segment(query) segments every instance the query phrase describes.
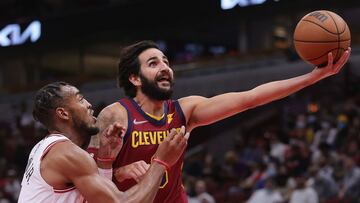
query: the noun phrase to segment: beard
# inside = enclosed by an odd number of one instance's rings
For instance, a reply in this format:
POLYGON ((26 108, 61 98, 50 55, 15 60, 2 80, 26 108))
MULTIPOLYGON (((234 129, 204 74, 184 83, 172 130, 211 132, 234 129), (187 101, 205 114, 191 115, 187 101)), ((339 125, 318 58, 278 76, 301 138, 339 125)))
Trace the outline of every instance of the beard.
POLYGON ((88 122, 88 123, 83 119, 77 116, 79 115, 74 112, 72 112, 74 125, 74 128, 79 132, 85 136, 90 138, 91 136, 95 135, 99 132, 99 128, 95 125, 95 121, 94 124, 88 122))
POLYGON ((97 134, 99 132, 99 128, 94 124, 91 124, 87 123, 80 119, 75 116, 74 119, 74 128, 79 132, 81 132, 83 143, 78 147, 80 147, 85 150, 87 149, 90 143, 91 139, 92 136, 97 134))
POLYGON ((142 84, 141 89, 143 93, 151 99, 159 101, 166 100, 170 99, 173 93, 173 89, 172 88, 174 84, 172 80, 170 82, 170 88, 166 90, 159 87, 156 83, 159 77, 156 77, 154 81, 152 81, 143 76, 141 72, 139 74, 142 84))
MULTIPOLYGON (((72 109, 70 109, 70 112, 72 116, 72 120, 74 129, 76 130, 81 137, 82 143, 78 146, 81 148, 85 150, 87 149, 90 143, 91 139, 92 136, 98 134, 100 130, 95 124, 95 122, 87 122, 87 120, 82 117, 72 109)), ((85 115, 88 116, 90 115, 85 115)))

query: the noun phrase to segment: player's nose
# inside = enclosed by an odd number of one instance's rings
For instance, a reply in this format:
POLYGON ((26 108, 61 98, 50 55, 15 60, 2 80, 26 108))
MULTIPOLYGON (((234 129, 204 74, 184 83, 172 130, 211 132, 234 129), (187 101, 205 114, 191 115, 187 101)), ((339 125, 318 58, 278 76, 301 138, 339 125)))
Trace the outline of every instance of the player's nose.
POLYGON ((89 103, 85 98, 86 105, 88 109, 91 109, 92 107, 91 103, 89 103))

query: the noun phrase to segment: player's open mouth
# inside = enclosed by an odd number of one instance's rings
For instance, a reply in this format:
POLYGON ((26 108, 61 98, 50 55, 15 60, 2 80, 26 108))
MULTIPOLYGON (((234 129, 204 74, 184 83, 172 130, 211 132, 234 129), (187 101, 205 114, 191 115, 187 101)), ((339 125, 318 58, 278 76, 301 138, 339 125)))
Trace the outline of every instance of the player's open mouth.
POLYGON ((165 75, 160 75, 162 76, 158 77, 156 81, 160 84, 158 85, 165 86, 171 86, 172 80, 171 76, 167 74, 163 74, 165 75))
POLYGON ((172 80, 166 77, 163 77, 157 80, 160 82, 169 82, 170 84, 171 81, 172 80))
POLYGON ((92 114, 94 114, 94 110, 92 109, 90 109, 89 111, 90 117, 91 115, 96 122, 97 118, 92 114))

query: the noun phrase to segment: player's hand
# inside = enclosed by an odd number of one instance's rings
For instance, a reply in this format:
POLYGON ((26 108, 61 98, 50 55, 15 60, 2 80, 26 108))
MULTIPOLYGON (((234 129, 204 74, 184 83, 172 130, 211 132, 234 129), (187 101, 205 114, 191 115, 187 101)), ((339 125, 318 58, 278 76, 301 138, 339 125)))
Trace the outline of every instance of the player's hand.
POLYGON ((159 146, 154 156, 154 158, 159 159, 165 162, 170 166, 174 165, 183 153, 187 145, 187 141, 189 137, 189 133, 185 133, 185 128, 183 125, 178 133, 175 129, 172 129, 168 135, 164 140, 159 146))
POLYGON ((127 179, 133 179, 138 182, 142 179, 147 170, 149 169, 150 165, 151 164, 147 164, 145 161, 141 160, 136 162, 135 162, 116 169, 114 175, 117 180, 117 181, 121 182, 127 179))
POLYGON ((322 67, 322 68, 317 67, 314 71, 316 71, 322 74, 324 76, 321 78, 329 77, 327 76, 333 75, 338 73, 347 62, 351 53, 351 48, 349 47, 343 54, 335 64, 333 63, 334 59, 334 57, 330 51, 328 54, 328 63, 326 67, 322 67))
POLYGON ((99 149, 97 155, 98 158, 111 159, 115 159, 121 149, 123 143, 123 139, 125 132, 126 131, 124 127, 119 124, 121 123, 115 122, 102 132, 100 136, 99 135, 100 140, 100 144, 99 149))

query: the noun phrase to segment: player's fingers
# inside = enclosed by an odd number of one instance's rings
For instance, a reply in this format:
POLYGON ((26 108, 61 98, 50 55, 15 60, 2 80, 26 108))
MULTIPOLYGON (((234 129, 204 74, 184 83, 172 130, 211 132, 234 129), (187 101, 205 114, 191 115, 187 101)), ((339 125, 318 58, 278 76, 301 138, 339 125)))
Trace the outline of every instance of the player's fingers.
POLYGON ((123 138, 124 138, 124 137, 126 133, 126 128, 124 127, 122 127, 120 137, 123 138))
POLYGON ((147 164, 148 165, 149 164, 144 163, 140 164, 140 167, 138 168, 141 173, 144 174, 145 174, 148 168, 147 164))
POLYGON ((172 141, 175 143, 180 143, 183 138, 184 140, 184 136, 182 134, 178 133, 176 133, 172 141))
POLYGON ((129 172, 130 179, 131 178, 137 181, 138 183, 139 178, 138 177, 134 171, 133 171, 129 172))
POLYGON ((184 136, 186 140, 188 140, 190 136, 190 134, 191 133, 187 132, 186 133, 184 136))
POLYGON ((339 60, 338 59, 337 65, 339 66, 343 66, 348 60, 351 52, 351 48, 349 47, 343 54, 339 60))
POLYGON ((178 132, 182 135, 185 135, 186 131, 185 133, 185 126, 183 124, 180 129, 180 132, 178 132))
POLYGON ((333 65, 333 57, 332 52, 329 52, 328 55, 328 64, 326 65, 331 66, 333 65))
POLYGON ((184 137, 182 137, 177 144, 178 149, 182 151, 186 145, 187 142, 186 141, 184 137))
POLYGON ((119 124, 121 123, 116 123, 113 125, 113 129, 112 134, 117 137, 121 137, 124 131, 124 127, 119 124))
POLYGON ((169 131, 171 132, 168 134, 166 139, 168 140, 168 141, 173 139, 176 134, 176 130, 177 129, 173 128, 169 131))
POLYGON ((179 144, 181 148, 185 148, 187 144, 187 141, 189 137, 189 133, 186 133, 185 136, 181 136, 181 140, 180 140, 179 144))
POLYGON ((150 168, 150 164, 145 163, 147 164, 145 165, 144 166, 146 171, 150 168))
POLYGON ((111 125, 113 124, 109 125, 109 127, 108 127, 105 135, 106 137, 110 136, 113 130, 113 125, 111 125))
POLYGON ((138 168, 142 168, 146 170, 147 169, 147 165, 150 165, 146 163, 146 162, 142 160, 137 162, 136 161, 136 165, 138 168))
POLYGON ((145 171, 144 173, 141 169, 140 171, 140 168, 133 168, 133 172, 135 173, 137 179, 138 178, 139 178, 147 172, 145 171))

